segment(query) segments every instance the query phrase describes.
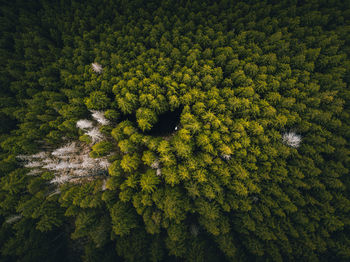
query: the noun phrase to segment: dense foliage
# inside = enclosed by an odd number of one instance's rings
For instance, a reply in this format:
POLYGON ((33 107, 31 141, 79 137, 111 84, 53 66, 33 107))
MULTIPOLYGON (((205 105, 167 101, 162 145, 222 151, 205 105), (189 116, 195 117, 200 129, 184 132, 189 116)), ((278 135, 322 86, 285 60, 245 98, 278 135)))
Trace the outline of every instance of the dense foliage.
POLYGON ((91 0, 31 1, 17 0, 1 4, 0 45, 2 65, 0 71, 0 224, 0 261, 350 261, 350 246, 349 144, 350 138, 350 2, 346 0, 282 1, 131 1, 91 0), (42 152, 52 152, 69 143, 91 146, 90 158, 108 160, 108 174, 87 180, 52 183, 58 168, 33 172, 33 165, 24 165, 20 158, 42 152), (90 128, 91 112, 98 115, 99 129, 93 129, 97 139, 82 130, 90 128))

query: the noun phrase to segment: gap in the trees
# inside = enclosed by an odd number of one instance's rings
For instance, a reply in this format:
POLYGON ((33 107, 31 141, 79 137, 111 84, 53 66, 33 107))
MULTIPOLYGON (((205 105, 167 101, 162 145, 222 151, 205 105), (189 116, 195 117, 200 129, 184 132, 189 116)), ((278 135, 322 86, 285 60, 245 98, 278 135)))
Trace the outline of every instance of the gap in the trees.
POLYGON ((134 113, 130 114, 121 114, 120 119, 119 117, 118 122, 122 122, 126 120, 130 120, 129 121, 136 124, 135 126, 137 126, 136 115, 137 114, 134 113))
MULTIPOLYGON (((158 122, 153 125, 152 129, 147 131, 143 132, 145 135, 156 136, 167 136, 171 134, 176 131, 176 127, 179 125, 180 121, 180 117, 182 112, 182 108, 178 108, 173 111, 168 111, 162 114, 158 115, 158 122)), ((134 123, 135 126, 138 126, 135 112, 131 114, 121 114, 120 118, 119 118, 118 122, 122 122, 126 120, 130 121, 130 122, 134 123)))
POLYGON ((168 111, 162 114, 158 115, 158 119, 157 123, 154 124, 151 130, 144 132, 146 135, 157 136, 166 136, 171 134, 176 131, 176 127, 179 125, 180 121, 180 117, 182 112, 182 108, 178 108, 173 111, 168 111))

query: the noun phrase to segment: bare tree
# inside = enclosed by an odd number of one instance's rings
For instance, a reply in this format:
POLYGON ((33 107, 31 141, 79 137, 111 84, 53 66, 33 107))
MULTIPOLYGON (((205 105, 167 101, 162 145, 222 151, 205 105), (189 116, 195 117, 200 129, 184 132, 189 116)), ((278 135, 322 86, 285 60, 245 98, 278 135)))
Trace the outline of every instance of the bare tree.
POLYGON ((101 74, 103 70, 101 65, 97 63, 92 63, 91 67, 92 65, 92 70, 97 73, 100 74, 101 74))
POLYGON ((295 148, 298 148, 302 140, 301 136, 296 134, 295 132, 286 132, 288 133, 284 133, 282 137, 283 142, 288 145, 295 148))

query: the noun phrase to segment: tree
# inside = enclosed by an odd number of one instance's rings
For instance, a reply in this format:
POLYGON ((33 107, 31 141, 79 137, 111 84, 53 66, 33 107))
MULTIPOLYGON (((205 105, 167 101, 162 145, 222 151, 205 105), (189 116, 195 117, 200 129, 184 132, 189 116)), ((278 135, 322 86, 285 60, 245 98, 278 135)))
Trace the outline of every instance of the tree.
POLYGON ((135 171, 138 167, 140 163, 139 156, 136 154, 131 155, 127 154, 128 155, 124 155, 122 160, 120 164, 124 171, 126 172, 130 172, 135 171))
POLYGON ((134 212, 132 207, 128 204, 123 203, 121 202, 117 202, 111 209, 112 228, 114 233, 117 235, 121 236, 128 235, 132 229, 138 226, 138 221, 135 213, 134 212))
POLYGON ((102 110, 108 108, 110 103, 110 100, 104 92, 100 91, 95 91, 90 94, 89 99, 88 97, 85 101, 85 103, 88 109, 97 110, 102 110))
POLYGON ((113 149, 113 147, 114 147, 112 143, 106 141, 102 141, 92 146, 92 151, 90 152, 90 156, 96 158, 96 157, 100 157, 108 155, 113 149))
POLYGON ((155 113, 151 110, 147 108, 139 108, 136 113, 136 116, 138 124, 142 131, 150 130, 151 129, 153 124, 157 122, 157 117, 155 113))
POLYGON ((160 183, 160 181, 159 177, 157 177, 155 172, 156 171, 148 169, 145 174, 141 175, 140 184, 143 192, 144 190, 146 193, 150 193, 154 192, 154 191, 159 183, 160 183))

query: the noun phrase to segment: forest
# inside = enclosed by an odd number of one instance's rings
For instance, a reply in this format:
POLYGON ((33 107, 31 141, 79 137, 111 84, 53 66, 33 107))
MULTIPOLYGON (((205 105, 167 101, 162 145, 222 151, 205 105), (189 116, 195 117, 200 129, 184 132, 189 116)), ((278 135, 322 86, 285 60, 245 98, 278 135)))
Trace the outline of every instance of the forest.
POLYGON ((215 262, 350 261, 350 0, 219 0, 149 0, 20 0, 4 1, 0 2, 0 168, 0 262, 93 262, 97 261, 156 262, 215 262))

